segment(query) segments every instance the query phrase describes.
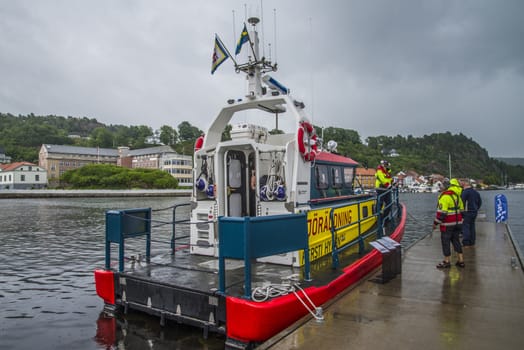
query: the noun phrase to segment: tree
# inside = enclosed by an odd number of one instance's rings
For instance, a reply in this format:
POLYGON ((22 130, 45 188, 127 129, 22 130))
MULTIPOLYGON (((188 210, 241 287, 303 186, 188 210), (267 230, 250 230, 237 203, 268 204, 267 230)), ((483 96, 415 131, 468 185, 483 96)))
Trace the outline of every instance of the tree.
POLYGON ((352 144, 361 144, 360 135, 354 130, 340 128, 332 127, 320 128, 316 127, 317 133, 321 130, 321 137, 325 140, 333 140, 339 143, 344 142, 348 142, 352 144))
POLYGON ((156 169, 130 169, 108 164, 91 164, 83 167, 65 172, 60 179, 62 185, 67 188, 75 188, 94 189, 98 188, 111 189, 130 189, 134 188, 157 189, 163 189, 176 188, 179 182, 168 173, 164 171, 156 169))
POLYGON ((199 136, 203 133, 201 130, 196 127, 191 125, 188 121, 182 121, 178 126, 179 137, 180 141, 184 142, 185 141, 190 141, 194 143, 199 136))
POLYGON ((163 144, 172 146, 176 144, 178 141, 178 134, 176 130, 170 126, 164 125, 160 127, 160 137, 159 135, 160 140, 163 144))
POLYGON ((130 147, 134 149, 142 148, 146 147, 146 138, 153 135, 153 132, 151 127, 147 127, 147 126, 142 125, 140 126, 132 126, 130 127, 131 139, 131 143, 130 147))
POLYGON ((231 124, 227 124, 223 132, 221 137, 221 141, 226 141, 231 140, 231 134, 232 126, 231 124))
POLYGON ((91 134, 90 145, 93 147, 110 148, 114 146, 113 143, 114 138, 113 133, 108 130, 104 127, 98 127, 93 130, 91 134))

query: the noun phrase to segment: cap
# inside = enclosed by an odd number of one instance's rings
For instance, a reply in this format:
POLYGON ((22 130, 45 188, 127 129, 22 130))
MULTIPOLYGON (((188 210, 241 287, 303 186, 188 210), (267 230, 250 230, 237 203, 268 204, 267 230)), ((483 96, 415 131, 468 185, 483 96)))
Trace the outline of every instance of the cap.
POLYGON ((386 160, 381 160, 380 163, 382 166, 386 166, 386 167, 390 166, 390 163, 386 160))
POLYGON ((448 188, 450 185, 450 180, 448 178, 444 178, 442 182, 442 187, 444 188, 448 188))

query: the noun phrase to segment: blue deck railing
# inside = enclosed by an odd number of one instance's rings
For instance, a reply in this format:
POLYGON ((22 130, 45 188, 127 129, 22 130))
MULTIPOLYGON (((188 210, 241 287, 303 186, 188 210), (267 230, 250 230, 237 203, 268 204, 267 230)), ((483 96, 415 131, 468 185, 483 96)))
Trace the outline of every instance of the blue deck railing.
POLYGON ((112 210, 106 212, 106 217, 105 268, 110 270, 111 256, 111 243, 117 243, 119 247, 119 270, 121 273, 124 269, 124 261, 125 239, 130 238, 144 236, 146 237, 146 260, 150 262, 151 244, 151 208, 142 208, 138 209, 112 210))
POLYGON ((376 235, 377 239, 381 238, 384 234, 385 230, 384 226, 389 221, 395 220, 398 216, 400 212, 400 205, 397 188, 392 188, 385 192, 377 195, 376 204, 372 214, 362 218, 362 205, 369 202, 369 198, 360 200, 350 205, 357 205, 358 209, 357 221, 353 221, 343 226, 335 227, 334 218, 334 212, 338 209, 348 206, 348 203, 337 205, 332 207, 329 215, 330 219, 332 250, 332 265, 334 269, 339 268, 339 254, 345 250, 358 244, 359 246, 359 253, 365 253, 365 240, 369 237, 376 235), (337 246, 337 236, 340 231, 355 225, 358 227, 358 237, 354 240, 340 247, 337 246), (362 233, 362 222, 369 219, 373 216, 377 218, 377 224, 370 230, 362 233), (390 196, 390 201, 385 200, 386 196, 390 196))
POLYGON ((309 244, 307 230, 307 218, 305 213, 294 214, 252 217, 219 217, 219 291, 225 294, 225 258, 244 259, 244 298, 251 298, 251 263, 253 259, 300 250, 304 250, 305 260, 305 279, 310 280, 309 244))
MULTIPOLYGON (((305 278, 310 279, 309 246, 307 228, 307 217, 306 213, 271 216, 251 217, 219 217, 219 288, 220 292, 225 292, 225 259, 229 258, 238 259, 243 259, 245 264, 245 297, 249 298, 251 293, 251 276, 250 263, 252 259, 300 250, 304 250, 305 266, 305 278), (278 245, 273 243, 278 241, 278 245)), ((362 205, 369 202, 369 197, 352 203, 358 206, 358 213, 357 220, 336 228, 334 224, 334 214, 337 209, 345 207, 347 203, 331 207, 329 215, 330 220, 332 249, 332 265, 335 270, 339 265, 339 254, 358 243, 360 253, 365 252, 365 239, 376 234, 377 239, 383 237, 385 230, 384 225, 389 221, 394 221, 400 213, 400 205, 398 195, 398 190, 394 189, 377 196, 375 206, 372 211, 371 215, 362 215, 362 205), (358 238, 338 248, 336 239, 338 232, 356 224, 358 228, 358 238), (370 230, 362 232, 362 222, 374 216, 377 218, 377 224, 370 230), (384 205, 386 195, 391 195, 391 200, 388 204, 384 205)), ((170 242, 171 254, 175 255, 176 241, 190 236, 175 236, 179 224, 191 224, 190 219, 177 219, 177 209, 190 205, 190 203, 183 203, 161 210, 172 209, 172 222, 166 222, 152 220, 152 208, 146 208, 106 211, 105 269, 110 269, 111 263, 111 243, 117 243, 119 251, 118 256, 118 264, 120 272, 124 271, 125 251, 125 241, 130 238, 141 237, 146 237, 146 261, 150 263, 152 222, 156 222, 162 225, 172 225, 172 230, 170 242)))

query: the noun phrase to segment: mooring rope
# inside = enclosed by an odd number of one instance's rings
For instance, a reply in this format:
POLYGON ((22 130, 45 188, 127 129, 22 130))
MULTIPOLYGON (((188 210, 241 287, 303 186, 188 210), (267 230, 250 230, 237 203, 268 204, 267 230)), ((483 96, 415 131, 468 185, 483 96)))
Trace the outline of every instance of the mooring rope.
POLYGON ((251 296, 253 301, 258 302, 263 302, 268 300, 268 299, 293 293, 311 315, 318 321, 322 321, 324 318, 322 314, 322 308, 316 306, 307 294, 304 289, 300 287, 298 283, 291 284, 287 283, 281 284, 270 284, 266 286, 260 287, 256 287, 253 291, 251 296), (297 290, 302 292, 303 296, 302 298, 298 293, 297 290), (311 305, 309 305, 303 300, 305 300, 311 305))

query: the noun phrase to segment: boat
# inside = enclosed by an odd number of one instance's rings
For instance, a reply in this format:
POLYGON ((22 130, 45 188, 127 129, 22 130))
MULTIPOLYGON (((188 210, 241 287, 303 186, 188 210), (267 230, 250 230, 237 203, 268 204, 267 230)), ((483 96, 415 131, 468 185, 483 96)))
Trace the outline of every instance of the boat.
POLYGON ((382 267, 384 281, 397 273, 400 245, 406 221, 406 207, 399 202, 398 191, 394 188, 384 194, 356 193, 355 172, 358 162, 336 152, 335 142, 323 144, 306 112, 305 103, 294 98, 286 87, 267 73, 275 72, 277 66, 259 55, 258 47, 257 18, 249 18, 252 54, 247 63, 234 66, 237 72, 245 74, 247 81, 247 91, 242 97, 228 100, 208 129, 195 143, 194 162, 194 186, 189 203, 173 206, 173 230, 169 254, 155 257, 151 247, 155 217, 150 207, 106 211, 105 266, 94 271, 97 294, 104 300, 104 310, 108 313, 138 311, 159 317, 160 323, 167 326, 172 321, 201 328, 206 338, 210 331, 224 335, 226 349, 250 349, 266 341, 304 317, 323 319, 323 307, 350 287, 382 267), (279 118, 290 118, 292 131, 271 133, 266 126, 241 121, 233 124, 229 139, 223 140, 223 133, 238 114, 241 119, 246 111, 256 114, 256 120, 274 122, 277 131, 279 118), (145 258, 128 258, 125 254, 126 243, 133 238, 145 238, 145 258), (189 208, 189 219, 176 219, 176 211, 182 207, 189 208), (118 245, 118 269, 110 255, 118 245))

